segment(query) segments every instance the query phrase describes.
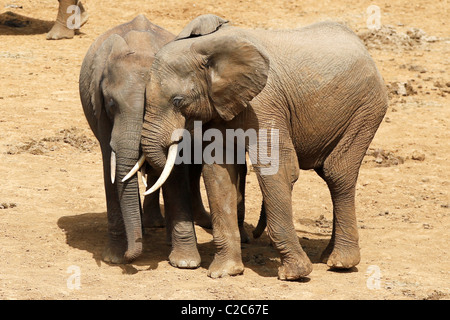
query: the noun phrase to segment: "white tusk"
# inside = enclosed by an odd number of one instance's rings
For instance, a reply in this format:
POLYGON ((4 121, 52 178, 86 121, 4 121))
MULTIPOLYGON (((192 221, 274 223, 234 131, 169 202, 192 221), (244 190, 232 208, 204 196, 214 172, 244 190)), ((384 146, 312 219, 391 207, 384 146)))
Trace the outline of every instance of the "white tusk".
POLYGON ((161 174, 161 175, 153 186, 148 190, 144 193, 144 195, 148 195, 152 193, 158 189, 162 186, 169 176, 174 166, 177 155, 178 149, 178 144, 174 144, 169 147, 167 159, 165 166, 161 174))
POLYGON ((141 178, 146 189, 148 187, 147 183, 147 179, 146 170, 145 166, 142 166, 141 169, 141 178))
POLYGON ((112 150, 111 149, 110 166, 110 175, 112 184, 114 184, 115 180, 116 170, 116 155, 114 151, 112 150))
POLYGON ((145 161, 145 155, 142 155, 138 160, 137 162, 131 170, 122 180, 122 182, 124 182, 128 180, 130 178, 136 173, 137 173, 144 163, 145 161))

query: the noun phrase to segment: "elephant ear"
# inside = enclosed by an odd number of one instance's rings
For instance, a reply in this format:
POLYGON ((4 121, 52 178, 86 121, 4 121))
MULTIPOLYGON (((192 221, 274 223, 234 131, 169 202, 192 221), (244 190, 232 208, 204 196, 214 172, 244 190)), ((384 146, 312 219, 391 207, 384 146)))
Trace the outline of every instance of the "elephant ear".
POLYGON ((218 114, 226 121, 230 120, 245 109, 250 101, 262 91, 266 84, 268 76, 270 63, 268 56, 259 49, 250 41, 238 36, 227 34, 222 36, 211 36, 202 38, 193 44, 192 48, 199 54, 204 55, 203 60, 207 71, 208 93, 218 114))
POLYGON ((197 17, 188 24, 173 41, 189 38, 195 37, 202 36, 212 33, 223 27, 229 23, 229 21, 212 14, 206 14, 197 17))
POLYGON ((106 70, 111 58, 116 57, 124 52, 128 47, 124 39, 115 33, 107 38, 96 52, 93 58, 91 69, 91 79, 89 87, 89 91, 94 114, 98 120, 101 115, 104 102, 103 98, 103 94, 101 86, 102 82, 104 79, 106 70))

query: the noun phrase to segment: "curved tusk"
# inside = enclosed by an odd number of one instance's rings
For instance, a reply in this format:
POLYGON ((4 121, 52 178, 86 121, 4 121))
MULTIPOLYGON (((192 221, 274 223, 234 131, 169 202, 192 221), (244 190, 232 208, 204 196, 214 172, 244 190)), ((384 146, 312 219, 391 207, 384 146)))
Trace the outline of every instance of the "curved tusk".
POLYGON ((124 182, 128 180, 130 178, 136 173, 137 173, 144 163, 145 161, 145 155, 141 155, 137 162, 131 170, 122 180, 122 182, 124 182))
POLYGON ((112 184, 116 183, 115 182, 116 168, 116 155, 114 151, 112 150, 111 149, 110 166, 110 175, 112 184))
POLYGON ((177 155, 178 149, 178 144, 174 144, 169 147, 167 159, 165 166, 161 175, 153 186, 148 190, 144 193, 144 195, 148 195, 152 193, 158 189, 162 186, 169 176, 174 166, 177 155))
POLYGON ((147 177, 146 170, 145 166, 142 166, 141 169, 141 178, 143 183, 146 189, 148 187, 147 182, 147 177))

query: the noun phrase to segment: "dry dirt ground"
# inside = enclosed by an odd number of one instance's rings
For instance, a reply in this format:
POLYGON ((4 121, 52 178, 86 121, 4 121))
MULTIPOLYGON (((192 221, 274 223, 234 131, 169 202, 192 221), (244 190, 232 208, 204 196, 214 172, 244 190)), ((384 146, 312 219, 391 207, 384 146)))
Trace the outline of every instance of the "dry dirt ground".
MULTIPOLYGON (((46 41, 45 35, 56 16, 57 0, 9 0, 0 2, 0 205, 0 299, 397 299, 450 299, 450 244, 449 160, 450 148, 449 2, 441 0, 390 1, 316 0, 290 1, 197 0, 179 1, 132 0, 116 2, 86 0, 85 5, 91 17, 80 33, 72 40, 46 41), (364 39, 389 88, 391 100, 390 107, 365 159, 357 187, 357 211, 362 259, 358 266, 347 272, 333 272, 317 260, 330 237, 332 213, 331 201, 325 184, 314 172, 302 171, 293 193, 293 212, 299 240, 314 263, 314 270, 306 280, 298 282, 277 281, 278 255, 270 245, 267 235, 243 246, 242 254, 246 269, 243 275, 215 280, 207 277, 206 272, 215 252, 211 232, 197 227, 198 245, 203 261, 197 270, 178 270, 168 264, 164 229, 148 230, 144 240, 145 253, 136 261, 127 265, 109 265, 99 259, 106 239, 106 214, 99 149, 83 115, 78 93, 78 79, 81 62, 89 46, 97 36, 114 26, 132 19, 143 12, 151 21, 177 34, 190 19, 204 13, 213 13, 229 19, 236 25, 249 28, 297 28, 320 20, 336 20, 347 24, 364 39), (367 32, 368 10, 370 4, 380 7, 382 29, 374 33, 367 32), (25 24, 18 16, 6 15, 7 10, 27 18, 25 24)), ((246 220, 249 233, 257 222, 261 197, 254 173, 248 174, 246 220)))

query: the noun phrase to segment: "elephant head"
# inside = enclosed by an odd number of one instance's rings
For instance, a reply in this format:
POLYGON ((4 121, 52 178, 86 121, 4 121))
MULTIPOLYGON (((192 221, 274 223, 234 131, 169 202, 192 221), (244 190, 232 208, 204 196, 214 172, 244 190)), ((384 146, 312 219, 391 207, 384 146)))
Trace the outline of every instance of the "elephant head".
MULTIPOLYGON (((121 253, 105 252, 104 257, 106 261, 119 262, 136 258, 142 252, 142 240, 141 211, 137 175, 129 175, 128 181, 126 175, 140 159, 140 139, 143 121, 145 93, 145 85, 149 78, 149 72, 154 55, 154 45, 159 41, 153 33, 133 30, 122 36, 118 34, 112 34, 104 41, 93 56, 89 74, 90 82, 87 86, 87 94, 81 87, 84 78, 80 77, 80 96, 90 96, 88 106, 84 106, 86 115, 94 132, 101 143, 104 161, 105 185, 108 202, 112 201, 108 194, 108 189, 113 190, 111 194, 119 200, 120 208, 111 217, 108 209, 108 217, 111 225, 116 225, 117 221, 123 219, 128 247, 121 253)), ((109 248, 110 251, 117 250, 109 248)))
POLYGON ((266 85, 269 68, 269 61, 266 54, 257 47, 248 37, 240 36, 239 32, 228 32, 234 29, 227 21, 213 15, 205 15, 197 18, 187 25, 177 38, 163 47, 156 55, 150 72, 151 76, 146 88, 146 106, 141 144, 148 161, 155 168, 164 169, 159 180, 151 191, 156 189, 165 181, 175 160, 176 146, 181 137, 172 134, 177 130, 185 128, 193 120, 200 120, 204 123, 211 121, 230 121, 247 107, 249 103, 266 85))

